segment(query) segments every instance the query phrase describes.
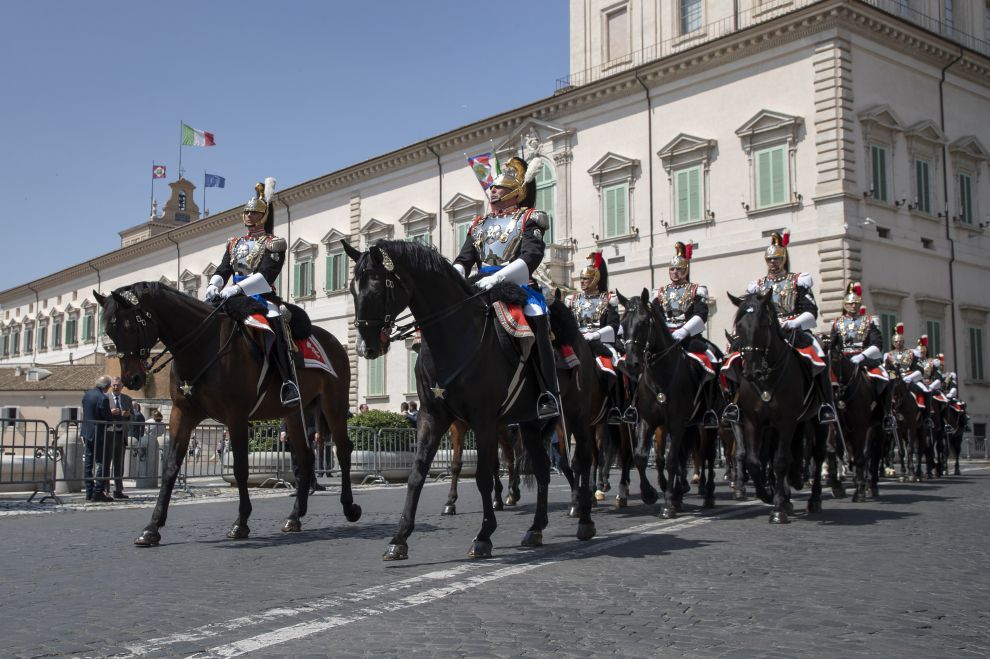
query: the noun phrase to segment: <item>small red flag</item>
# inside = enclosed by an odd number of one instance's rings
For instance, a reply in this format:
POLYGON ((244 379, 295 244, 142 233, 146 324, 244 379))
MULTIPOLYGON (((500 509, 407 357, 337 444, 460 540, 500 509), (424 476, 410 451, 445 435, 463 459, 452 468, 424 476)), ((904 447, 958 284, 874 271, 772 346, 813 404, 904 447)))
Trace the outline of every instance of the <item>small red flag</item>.
POLYGON ((157 165, 157 164, 153 166, 152 175, 153 173, 153 179, 162 179, 166 178, 166 165, 157 165))

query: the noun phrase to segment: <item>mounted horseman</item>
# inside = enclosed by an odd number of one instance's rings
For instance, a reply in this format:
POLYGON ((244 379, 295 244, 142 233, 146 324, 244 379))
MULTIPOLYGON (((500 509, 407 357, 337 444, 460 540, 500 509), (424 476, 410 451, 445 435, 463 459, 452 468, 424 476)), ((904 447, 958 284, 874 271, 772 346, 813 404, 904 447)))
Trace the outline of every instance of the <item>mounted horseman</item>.
MULTIPOLYGON (((717 371, 722 357, 721 351, 703 337, 709 314, 707 286, 691 282, 690 275, 690 264, 694 246, 690 243, 676 242, 674 255, 668 269, 669 283, 653 291, 652 297, 659 305, 674 340, 680 341, 687 352, 699 355, 704 354, 710 362, 710 366, 717 371)), ((717 394, 717 384, 714 380, 706 383, 705 399, 706 407, 703 417, 703 427, 718 428, 718 417, 714 409, 714 399, 717 394)))
POLYGON ((608 423, 613 424, 621 422, 622 386, 617 368, 619 356, 615 346, 620 325, 617 297, 609 289, 607 265, 601 252, 597 251, 588 255, 588 264, 580 274, 580 292, 568 295, 564 303, 574 315, 582 334, 594 353, 599 367, 607 382, 612 406, 608 413, 608 423))
POLYGON ((895 380, 892 388, 893 406, 897 421, 896 432, 897 449, 900 455, 902 478, 906 478, 908 472, 916 472, 913 467, 916 453, 920 459, 921 452, 918 444, 922 441, 921 422, 927 412, 927 387, 921 383, 922 373, 918 363, 918 357, 914 350, 906 348, 904 336, 905 327, 903 323, 897 323, 891 338, 891 350, 884 354, 884 364, 887 371, 895 380))
POLYGON ((285 407, 298 403, 300 397, 291 353, 295 348, 289 338, 288 313, 273 286, 285 263, 287 240, 274 235, 274 210, 271 202, 276 179, 270 177, 255 186, 255 195, 247 201, 242 214, 242 221, 247 231, 244 235, 230 238, 226 243, 221 263, 211 278, 205 294, 206 302, 217 303, 242 295, 251 297, 266 306, 269 323, 274 335, 274 349, 270 351, 282 381, 280 400, 285 407), (231 286, 224 286, 232 278, 231 286))

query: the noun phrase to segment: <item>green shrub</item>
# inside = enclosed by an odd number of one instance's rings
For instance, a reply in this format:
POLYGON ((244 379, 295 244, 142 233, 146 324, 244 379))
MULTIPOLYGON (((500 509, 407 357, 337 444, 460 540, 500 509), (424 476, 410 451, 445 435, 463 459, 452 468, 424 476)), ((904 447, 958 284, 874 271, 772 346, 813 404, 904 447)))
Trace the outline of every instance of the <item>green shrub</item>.
POLYGON ((281 420, 275 419, 276 420, 255 421, 250 423, 249 430, 249 451, 253 452, 260 451, 276 451, 280 450, 278 438, 281 426, 281 420))
POLYGON ((403 415, 398 413, 379 410, 371 410, 354 415, 347 421, 348 425, 377 429, 386 428, 408 428, 414 426, 403 415))

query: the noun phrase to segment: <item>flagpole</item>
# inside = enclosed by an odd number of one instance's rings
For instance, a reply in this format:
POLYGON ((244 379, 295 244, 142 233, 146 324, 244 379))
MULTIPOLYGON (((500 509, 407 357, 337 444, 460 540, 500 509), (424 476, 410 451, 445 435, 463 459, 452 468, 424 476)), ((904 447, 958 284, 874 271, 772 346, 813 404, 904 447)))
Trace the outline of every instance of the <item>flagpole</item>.
POLYGON ((203 208, 201 214, 206 212, 206 173, 204 168, 204 172, 203 197, 203 208))
POLYGON ((183 124, 182 120, 180 120, 180 133, 179 156, 179 166, 178 175, 180 179, 182 176, 182 169, 181 165, 182 161, 182 152, 183 132, 182 128, 183 124))
POLYGON ((149 206, 150 212, 153 212, 154 196, 155 173, 155 169, 156 165, 155 161, 153 160, 152 176, 150 205, 149 206))

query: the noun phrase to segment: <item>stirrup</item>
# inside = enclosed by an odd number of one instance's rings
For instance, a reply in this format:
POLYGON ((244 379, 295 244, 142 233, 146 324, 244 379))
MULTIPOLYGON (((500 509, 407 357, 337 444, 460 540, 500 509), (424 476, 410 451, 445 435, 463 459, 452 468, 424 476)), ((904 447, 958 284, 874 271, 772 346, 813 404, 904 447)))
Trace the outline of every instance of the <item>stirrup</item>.
POLYGON ((537 420, 543 420, 560 417, 560 407, 557 398, 549 392, 543 392, 537 400, 537 420))
POLYGON ((834 408, 829 403, 823 403, 818 412, 818 420, 819 424, 829 424, 838 422, 834 408))
POLYGON ((888 431, 894 430, 896 426, 896 422, 895 418, 891 415, 886 415, 883 420, 883 430, 888 431))
POLYGON ((738 405, 731 403, 722 411, 722 420, 730 423, 734 423, 738 424, 740 420, 740 411, 738 405))
POLYGON ((702 420, 702 424, 703 428, 708 429, 717 429, 719 425, 717 416, 714 410, 710 409, 705 411, 702 420))
POLYGON ((620 425, 623 421, 623 417, 621 413, 617 407, 613 407, 609 409, 606 420, 607 425, 620 425))
POLYGON ((621 419, 622 422, 631 425, 637 425, 639 416, 637 408, 630 404, 623 413, 621 419))
POLYGON ((283 382, 280 392, 280 398, 283 406, 288 406, 298 403, 300 399, 299 391, 296 383, 291 380, 283 382))

